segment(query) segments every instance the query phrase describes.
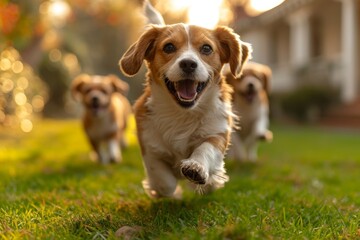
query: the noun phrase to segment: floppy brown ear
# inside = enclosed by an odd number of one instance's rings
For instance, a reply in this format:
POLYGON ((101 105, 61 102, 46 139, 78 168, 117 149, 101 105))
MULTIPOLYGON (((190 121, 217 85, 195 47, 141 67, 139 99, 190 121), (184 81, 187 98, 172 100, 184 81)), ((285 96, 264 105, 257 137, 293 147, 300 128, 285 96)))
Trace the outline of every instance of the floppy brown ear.
POLYGON ((71 88, 71 93, 73 97, 76 101, 79 101, 81 97, 81 89, 85 83, 86 82, 90 79, 90 76, 86 74, 82 74, 78 76, 72 81, 71 88))
POLYGON ((151 60, 154 56, 154 43, 157 37, 159 32, 159 28, 155 26, 151 26, 148 30, 140 36, 139 40, 132 45, 125 53, 119 61, 120 67, 123 73, 128 76, 132 76, 136 74, 139 70, 141 66, 144 59, 151 60))
POLYGON ((252 58, 252 47, 250 43, 245 42, 241 41, 241 50, 242 48, 241 55, 241 65, 239 73, 240 75, 244 66, 248 61, 248 60, 252 58))
POLYGON ((249 58, 251 54, 252 50, 251 45, 247 43, 241 41, 239 36, 231 29, 227 27, 222 26, 215 29, 215 34, 218 39, 220 43, 220 59, 222 63, 229 63, 230 71, 235 78, 241 73, 243 66, 249 58))
POLYGON ((265 91, 269 94, 270 90, 270 81, 272 76, 272 72, 270 68, 270 67, 263 65, 261 70, 262 80, 265 91))
POLYGON ((115 75, 112 74, 107 76, 111 81, 112 85, 113 85, 114 91, 118 92, 126 96, 129 90, 129 85, 124 81, 119 78, 115 75))
POLYGON ((231 72, 229 64, 225 64, 222 70, 222 74, 225 78, 226 82, 231 85, 234 86, 235 82, 235 78, 231 72))

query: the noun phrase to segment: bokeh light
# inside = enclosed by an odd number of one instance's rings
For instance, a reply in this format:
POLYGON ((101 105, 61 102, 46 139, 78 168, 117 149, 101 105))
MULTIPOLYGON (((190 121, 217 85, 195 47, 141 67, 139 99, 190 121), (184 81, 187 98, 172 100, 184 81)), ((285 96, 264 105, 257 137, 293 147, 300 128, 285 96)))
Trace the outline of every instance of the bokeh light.
POLYGON ((220 18, 220 12, 222 1, 223 0, 199 0, 195 1, 192 1, 192 3, 189 9, 188 16, 190 25, 191 24, 198 25, 204 27, 211 28, 215 27, 218 23, 220 18), (206 10, 204 11, 205 6, 206 10))
POLYGON ((23 71, 23 65, 21 61, 15 61, 14 63, 13 61, 12 68, 13 72, 15 73, 19 73, 23 71))
POLYGON ((27 88, 29 84, 28 79, 25 77, 20 77, 19 79, 18 77, 17 83, 17 87, 23 90, 27 88))
POLYGON ((31 121, 28 119, 22 119, 20 125, 22 131, 27 132, 31 132, 33 128, 33 124, 32 121, 31 121))
POLYGON ((40 112, 44 108, 45 102, 43 97, 39 95, 37 95, 33 97, 31 103, 35 112, 40 112))
POLYGON ((18 92, 17 94, 16 92, 14 99, 16 104, 21 106, 25 104, 27 102, 27 98, 25 94, 22 92, 18 92))
POLYGON ((2 58, 0 62, 0 68, 2 71, 6 71, 10 69, 11 67, 11 61, 7 58, 2 58))
POLYGON ((64 64, 67 68, 70 73, 70 74, 75 75, 79 73, 80 71, 80 66, 78 60, 78 59, 75 54, 69 53, 65 54, 64 53, 63 62, 64 64))
POLYGON ((14 127, 19 126, 22 131, 29 132, 33 130, 33 119, 37 116, 33 113, 40 113, 44 107, 46 99, 46 88, 44 84, 38 76, 37 77, 31 67, 22 61, 18 52, 13 47, 7 47, 0 54, 0 125, 8 127, 14 127))
POLYGON ((52 49, 49 54, 49 57, 52 62, 57 62, 61 60, 62 56, 62 54, 60 50, 58 49, 52 49))
POLYGON ((54 0, 56 1, 51 1, 49 5, 45 6, 46 8, 47 6, 47 14, 49 15, 50 19, 54 26, 58 27, 62 27, 65 25, 67 17, 68 17, 71 12, 71 9, 68 3, 64 1, 60 0, 54 0))
POLYGON ((1 91, 4 93, 8 93, 13 90, 14 86, 14 82, 11 79, 3 78, 1 80, 0 78, 1 82, 1 91))
POLYGON ((216 26, 220 19, 220 15, 222 7, 223 0, 185 0, 181 1, 175 0, 171 0, 171 4, 175 10, 187 9, 188 15, 188 23, 208 28, 212 28, 216 26))

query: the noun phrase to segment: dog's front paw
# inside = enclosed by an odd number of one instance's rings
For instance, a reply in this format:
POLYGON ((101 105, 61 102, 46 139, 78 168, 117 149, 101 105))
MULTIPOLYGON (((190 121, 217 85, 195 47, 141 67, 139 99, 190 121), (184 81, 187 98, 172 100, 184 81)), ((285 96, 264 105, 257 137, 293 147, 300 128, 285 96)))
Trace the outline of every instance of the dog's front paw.
POLYGON ((181 165, 181 171, 182 175, 192 182, 196 184, 205 184, 209 176, 209 175, 205 170, 203 166, 197 162, 193 160, 185 160, 181 165))
POLYGON ((258 135, 258 139, 263 141, 270 142, 273 140, 273 133, 269 130, 267 131, 263 134, 260 134, 258 135))

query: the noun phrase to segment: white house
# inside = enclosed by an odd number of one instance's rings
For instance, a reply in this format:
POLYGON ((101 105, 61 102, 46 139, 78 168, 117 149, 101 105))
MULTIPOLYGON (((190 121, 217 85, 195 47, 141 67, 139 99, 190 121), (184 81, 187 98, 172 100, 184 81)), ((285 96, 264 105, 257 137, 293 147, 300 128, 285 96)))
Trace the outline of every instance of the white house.
POLYGON ((254 49, 253 60, 271 66, 273 73, 272 92, 279 92, 291 90, 304 83, 319 84, 328 84, 340 89, 341 99, 345 104, 360 100, 360 49, 359 45, 360 41, 360 0, 287 0, 280 5, 255 17, 243 18, 234 23, 235 31, 239 33, 243 40, 251 43, 254 49))

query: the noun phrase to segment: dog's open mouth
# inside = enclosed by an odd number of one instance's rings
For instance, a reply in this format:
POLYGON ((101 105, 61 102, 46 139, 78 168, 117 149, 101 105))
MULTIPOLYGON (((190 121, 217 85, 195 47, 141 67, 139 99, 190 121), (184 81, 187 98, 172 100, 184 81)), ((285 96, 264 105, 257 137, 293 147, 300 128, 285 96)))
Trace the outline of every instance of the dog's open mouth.
POLYGON ((250 103, 252 103, 257 94, 256 90, 252 90, 248 89, 248 90, 240 94, 250 103))
POLYGON ((87 108, 92 114, 96 116, 96 115, 100 114, 98 113, 100 112, 108 107, 108 104, 102 104, 98 101, 91 101, 91 102, 87 104, 87 108))
POLYGON ((181 80, 176 82, 172 82, 167 78, 165 78, 165 83, 169 91, 176 99, 179 104, 183 107, 188 108, 193 106, 200 95, 203 91, 207 85, 208 81, 204 82, 195 81, 190 79, 181 80))

